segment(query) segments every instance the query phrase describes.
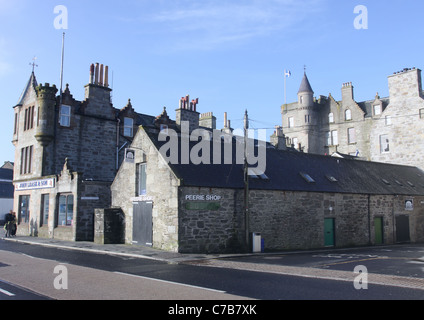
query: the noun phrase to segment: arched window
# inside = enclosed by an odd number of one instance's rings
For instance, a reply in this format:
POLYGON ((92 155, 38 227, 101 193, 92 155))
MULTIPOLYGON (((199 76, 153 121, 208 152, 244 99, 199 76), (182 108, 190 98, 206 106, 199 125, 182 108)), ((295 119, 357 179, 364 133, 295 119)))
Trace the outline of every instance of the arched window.
POLYGON ((345 120, 347 121, 352 120, 352 114, 350 110, 348 108, 345 112, 345 120))

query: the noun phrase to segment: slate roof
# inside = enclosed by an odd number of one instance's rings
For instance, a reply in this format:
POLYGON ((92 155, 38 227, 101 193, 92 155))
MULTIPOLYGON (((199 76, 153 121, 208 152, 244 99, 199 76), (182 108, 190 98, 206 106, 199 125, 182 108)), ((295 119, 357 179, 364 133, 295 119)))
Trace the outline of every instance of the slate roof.
MULTIPOLYGON (((413 196, 424 195, 424 172, 415 167, 337 158, 291 151, 284 151, 275 149, 268 144, 267 151, 267 165, 265 173, 268 179, 259 178, 249 178, 250 189, 292 191, 319 192, 382 195, 406 195, 413 196), (302 174, 310 175, 314 182, 308 182, 302 174)), ((184 186, 243 189, 243 164, 236 164, 235 158, 236 142, 233 138, 233 165, 215 164, 208 165, 204 164, 196 165, 191 162, 187 165, 179 164, 170 164, 171 168, 177 177, 182 180, 184 186)), ((153 142, 159 150, 165 142, 157 142, 157 133, 148 133, 153 142)), ((191 141, 190 146, 190 151, 196 143, 191 141)), ((213 150, 211 145, 211 155, 213 150)))
POLYGON ((14 197, 13 175, 13 170, 0 168, 0 199, 13 199, 14 197))
MULTIPOLYGON (((365 112, 365 117, 371 117, 373 116, 373 112, 372 110, 375 100, 367 100, 369 101, 357 102, 357 103, 360 108, 365 112)), ((389 104, 390 103, 390 99, 388 98, 382 98, 380 99, 382 102, 382 108, 381 112, 383 112, 389 104)))
POLYGON ((313 91, 307 76, 306 73, 305 73, 301 83, 301 85, 299 89, 298 93, 304 92, 308 92, 313 93, 313 91))

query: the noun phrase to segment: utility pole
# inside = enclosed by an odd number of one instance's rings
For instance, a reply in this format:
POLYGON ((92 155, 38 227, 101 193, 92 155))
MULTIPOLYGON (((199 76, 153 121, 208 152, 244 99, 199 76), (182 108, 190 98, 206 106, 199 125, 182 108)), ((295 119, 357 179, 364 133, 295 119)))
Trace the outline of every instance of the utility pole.
POLYGON ((248 113, 246 109, 244 119, 244 208, 245 230, 245 239, 246 249, 250 252, 249 243, 250 245, 249 224, 250 220, 249 211, 249 179, 248 156, 248 150, 247 146, 248 140, 248 134, 249 124, 248 113))

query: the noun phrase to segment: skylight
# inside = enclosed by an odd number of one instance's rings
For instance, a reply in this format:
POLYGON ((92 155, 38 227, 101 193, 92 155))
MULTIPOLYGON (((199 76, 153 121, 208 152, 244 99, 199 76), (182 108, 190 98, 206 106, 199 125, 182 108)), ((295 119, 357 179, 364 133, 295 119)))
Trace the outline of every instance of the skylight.
POLYGON ((267 175, 256 168, 249 168, 248 171, 249 177, 256 179, 269 180, 269 177, 267 175))
POLYGON ((335 176, 330 175, 326 175, 326 178, 331 182, 338 182, 337 178, 333 177, 335 176))
POLYGON ((399 181, 395 179, 395 181, 399 186, 403 186, 403 184, 399 181))
POLYGON ((383 178, 384 179, 380 179, 387 185, 390 185, 390 182, 387 180, 383 178))
POLYGON ((303 178, 309 183, 313 183, 317 182, 308 174, 303 172, 298 173, 303 177, 301 178, 303 178))

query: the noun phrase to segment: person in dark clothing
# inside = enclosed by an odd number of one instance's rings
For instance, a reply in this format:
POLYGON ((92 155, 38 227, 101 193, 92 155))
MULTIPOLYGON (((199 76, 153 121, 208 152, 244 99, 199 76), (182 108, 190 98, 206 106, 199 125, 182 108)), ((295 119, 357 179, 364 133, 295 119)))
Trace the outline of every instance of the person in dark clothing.
POLYGON ((16 237, 17 229, 17 220, 16 213, 14 212, 12 212, 11 230, 11 235, 12 237, 16 237))
POLYGON ((7 238, 16 236, 17 226, 17 222, 16 213, 11 210, 10 209, 10 213, 5 216, 5 224, 4 228, 6 232, 5 237, 7 238))

